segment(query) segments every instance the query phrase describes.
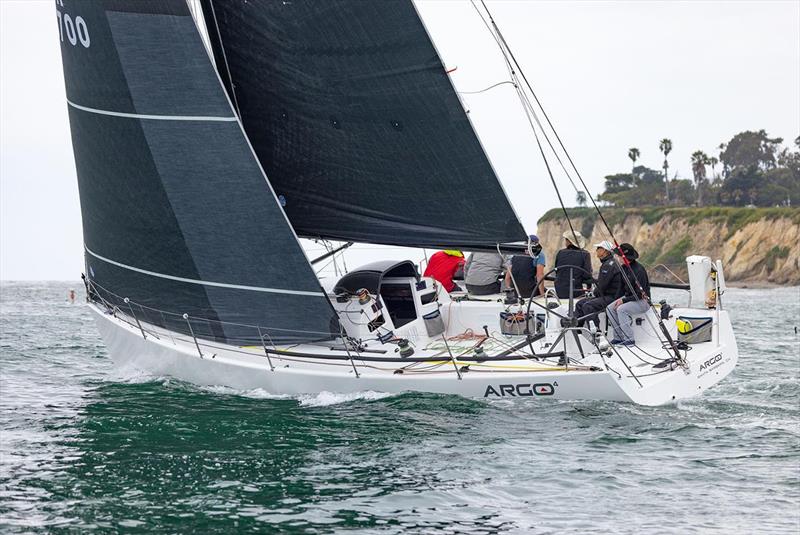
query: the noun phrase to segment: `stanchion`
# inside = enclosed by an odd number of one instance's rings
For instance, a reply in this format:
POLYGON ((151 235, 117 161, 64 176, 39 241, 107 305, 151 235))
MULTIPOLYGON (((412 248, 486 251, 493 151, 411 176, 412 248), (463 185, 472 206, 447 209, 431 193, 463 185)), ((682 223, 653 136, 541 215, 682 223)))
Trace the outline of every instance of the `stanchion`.
POLYGON ((346 334, 343 328, 340 323, 340 335, 342 339, 344 347, 350 361, 352 367, 355 374, 356 378, 360 378, 360 375, 354 362, 351 353, 347 344, 346 334))
POLYGON ((459 369, 455 358, 447 342, 446 336, 442 333, 442 338, 444 342, 446 348, 453 364, 456 373, 459 380, 462 380, 462 375, 459 369))
POLYGON ((124 301, 129 307, 129 308, 131 315, 136 322, 136 323, 140 330, 142 335, 145 340, 147 339, 145 332, 141 324, 138 319, 134 314, 132 306, 131 306, 129 298, 125 297, 124 301))
POLYGON ((272 364, 270 355, 265 342, 264 337, 260 328, 261 327, 257 327, 258 332, 260 340, 262 341, 262 345, 264 349, 266 357, 268 361, 271 371, 275 371, 274 365, 272 364))
POLYGON ((189 328, 190 332, 192 336, 200 357, 203 358, 203 355, 196 337, 193 331, 193 329, 189 320, 189 318, 188 314, 184 313, 183 315, 183 319, 185 319, 189 328))

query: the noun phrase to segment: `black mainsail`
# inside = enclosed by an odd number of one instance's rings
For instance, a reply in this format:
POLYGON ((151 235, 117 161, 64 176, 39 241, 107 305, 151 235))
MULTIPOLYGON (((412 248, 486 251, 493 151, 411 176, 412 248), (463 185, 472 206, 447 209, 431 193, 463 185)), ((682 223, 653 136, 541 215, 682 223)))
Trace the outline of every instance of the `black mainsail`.
POLYGON ((196 334, 232 343, 257 339, 257 331, 244 325, 268 326, 264 333, 275 341, 305 341, 331 337, 339 332, 334 312, 294 235, 235 115, 184 0, 108 0, 104 2, 56 1, 70 122, 79 185, 88 276, 98 293, 127 312, 123 296, 140 305, 133 313, 177 331, 188 331, 182 313, 198 319, 191 322, 196 334))
POLYGON ((301 0, 201 0, 218 70, 239 113, 248 136, 296 232, 301 236, 408 246, 477 249, 494 248, 495 244, 524 240, 526 236, 480 144, 441 61, 411 1, 301 0))

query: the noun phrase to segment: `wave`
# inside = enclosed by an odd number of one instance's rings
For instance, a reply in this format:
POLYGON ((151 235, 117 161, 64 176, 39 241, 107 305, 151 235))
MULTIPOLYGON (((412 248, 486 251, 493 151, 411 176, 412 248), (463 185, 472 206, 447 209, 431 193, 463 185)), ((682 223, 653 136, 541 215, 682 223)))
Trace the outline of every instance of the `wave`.
POLYGON ((307 394, 296 396, 301 406, 312 407, 318 407, 334 405, 362 400, 371 401, 399 395, 398 394, 370 391, 366 391, 350 393, 336 393, 324 391, 317 394, 307 394))

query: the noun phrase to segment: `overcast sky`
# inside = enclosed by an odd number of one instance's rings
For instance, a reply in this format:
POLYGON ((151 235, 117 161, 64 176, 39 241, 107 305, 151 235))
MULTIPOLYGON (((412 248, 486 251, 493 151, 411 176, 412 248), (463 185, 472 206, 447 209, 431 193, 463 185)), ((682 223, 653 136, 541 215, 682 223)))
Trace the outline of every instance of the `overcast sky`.
MULTIPOLYGON (((672 138, 671 168, 682 176, 690 177, 689 155, 698 148, 715 155, 715 147, 740 131, 764 129, 789 141, 800 135, 800 1, 716 1, 558 2, 494 0, 488 6, 594 194, 601 191, 604 175, 629 170, 628 147, 639 147, 643 164, 660 169, 659 139, 672 138)), ((78 195, 71 146, 54 5, 52 0, 0 0, 0 279, 78 279, 82 266, 82 240, 78 195)), ((537 218, 557 203, 518 100, 508 84, 484 93, 462 96, 475 126, 507 192, 528 231, 534 231, 537 218)), ((508 79, 499 51, 469 3, 461 0, 425 0, 416 4, 448 68, 459 91, 475 91, 508 79)), ((368 252, 361 247, 349 254, 348 265, 369 259, 368 252)), ((574 204, 575 193, 562 177, 561 188, 569 205, 574 204)), ((401 251, 383 251, 397 258, 406 255, 401 251)))

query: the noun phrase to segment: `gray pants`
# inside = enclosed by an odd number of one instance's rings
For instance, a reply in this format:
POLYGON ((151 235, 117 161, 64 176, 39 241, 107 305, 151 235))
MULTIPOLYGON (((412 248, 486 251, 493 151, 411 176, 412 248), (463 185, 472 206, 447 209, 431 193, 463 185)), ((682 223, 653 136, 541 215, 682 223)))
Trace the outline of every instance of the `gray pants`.
POLYGON ((621 304, 618 308, 614 308, 613 303, 606 308, 607 315, 611 324, 614 328, 615 338, 623 340, 634 340, 634 336, 632 327, 633 321, 632 316, 636 314, 641 314, 648 310, 650 304, 645 300, 638 300, 621 304))
POLYGON ((480 285, 466 284, 466 287, 469 294, 478 296, 485 295, 489 295, 496 294, 500 293, 501 286, 499 281, 493 283, 485 285, 480 285))

